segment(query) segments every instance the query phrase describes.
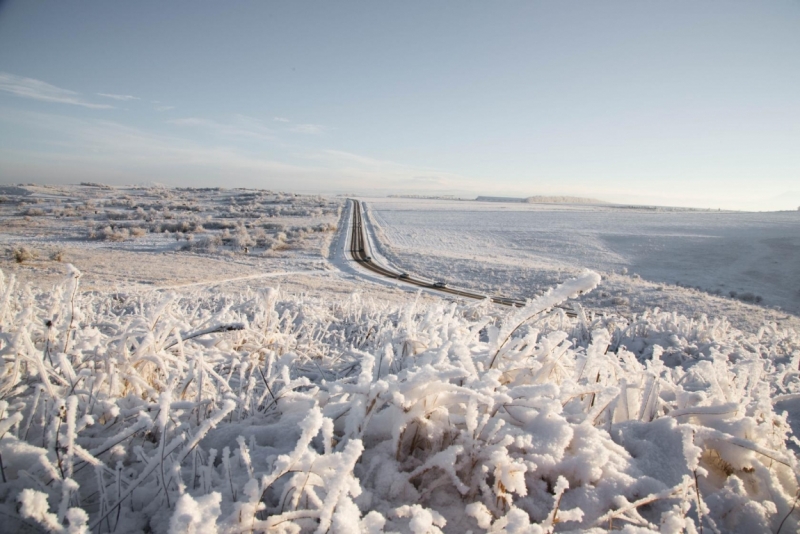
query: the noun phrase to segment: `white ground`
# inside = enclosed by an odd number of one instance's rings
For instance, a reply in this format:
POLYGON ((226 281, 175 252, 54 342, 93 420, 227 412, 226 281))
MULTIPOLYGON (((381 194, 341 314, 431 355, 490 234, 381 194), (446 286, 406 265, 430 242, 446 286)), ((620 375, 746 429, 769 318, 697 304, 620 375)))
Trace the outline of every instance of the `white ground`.
POLYGON ((745 214, 599 207, 366 199, 372 256, 406 271, 493 294, 534 299, 522 311, 482 302, 457 302, 364 272, 347 258, 349 208, 343 199, 238 190, 0 186, 0 465, 0 512, 6 529, 21 532, 198 532, 496 532, 536 534, 628 528, 627 532, 790 532, 798 530, 800 398, 800 323, 797 303, 799 214, 745 214), (553 305, 578 295, 587 315, 570 318, 553 305), (747 293, 763 298, 763 306, 740 301, 747 293), (709 295, 716 290, 736 291, 739 298, 709 295))
POLYGON ((715 316, 724 315, 740 327, 758 328, 765 319, 796 325, 800 307, 800 212, 744 213, 670 209, 636 209, 624 207, 368 198, 364 199, 384 256, 411 273, 445 278, 458 286, 527 299, 587 267, 601 273, 605 280, 601 290, 587 297, 587 306, 619 313, 636 313, 655 306, 690 315, 700 312, 715 316), (761 306, 747 305, 759 299, 761 306))

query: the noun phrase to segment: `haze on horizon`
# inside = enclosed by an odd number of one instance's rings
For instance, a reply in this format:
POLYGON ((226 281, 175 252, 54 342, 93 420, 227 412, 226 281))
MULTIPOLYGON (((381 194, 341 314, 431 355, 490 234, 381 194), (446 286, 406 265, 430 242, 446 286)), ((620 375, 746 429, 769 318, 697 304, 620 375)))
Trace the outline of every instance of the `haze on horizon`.
POLYGON ((177 186, 255 187, 298 192, 384 194, 529 196, 556 195, 592 197, 611 202, 757 210, 798 209, 800 192, 800 3, 796 1, 703 3, 683 1, 665 3, 564 1, 523 3, 447 2, 246 2, 189 4, 150 2, 40 2, 0 1, 0 184, 102 182, 112 184, 156 182, 177 186))

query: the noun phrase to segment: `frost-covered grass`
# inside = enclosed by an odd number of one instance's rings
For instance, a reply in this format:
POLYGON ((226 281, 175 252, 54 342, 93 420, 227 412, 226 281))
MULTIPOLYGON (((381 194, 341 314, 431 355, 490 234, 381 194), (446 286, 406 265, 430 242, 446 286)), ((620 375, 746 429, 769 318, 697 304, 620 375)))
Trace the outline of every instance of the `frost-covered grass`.
POLYGON ((266 289, 235 294, 81 293, 79 272, 71 267, 66 281, 51 291, 19 286, 0 274, 0 352, 4 365, 0 379, 0 512, 5 529, 62 532, 467 532, 537 532, 626 529, 630 532, 796 532, 797 465, 788 419, 774 410, 772 402, 800 396, 800 340, 795 332, 768 325, 752 335, 732 328, 725 320, 694 319, 656 310, 631 318, 596 316, 579 308, 574 318, 555 305, 596 286, 600 277, 589 271, 512 312, 481 303, 412 302, 399 306, 357 295, 339 303, 266 289))
POLYGON ((36 227, 35 240, 42 240, 42 227, 52 227, 44 239, 68 239, 74 243, 88 240, 104 242, 110 246, 145 241, 145 247, 213 254, 261 254, 272 256, 283 250, 325 249, 340 217, 343 200, 313 195, 299 195, 260 190, 210 188, 124 187, 117 188, 98 184, 84 184, 80 186, 31 186, 8 188, 7 201, 0 203, 0 216, 10 230, 12 224, 23 236, 36 227))

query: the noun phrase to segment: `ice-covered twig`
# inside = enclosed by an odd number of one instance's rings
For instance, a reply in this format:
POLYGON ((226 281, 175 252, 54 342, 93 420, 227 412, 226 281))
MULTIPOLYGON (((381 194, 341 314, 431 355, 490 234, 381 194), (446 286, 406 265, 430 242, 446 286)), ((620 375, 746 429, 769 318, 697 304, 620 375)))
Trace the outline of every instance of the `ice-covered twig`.
POLYGON ((626 514, 640 507, 658 500, 668 498, 685 489, 685 485, 683 481, 680 484, 657 493, 649 495, 636 501, 627 504, 615 510, 611 510, 594 521, 594 526, 600 526, 606 524, 616 518, 626 519, 626 514))
MULTIPOLYGON (((246 328, 245 323, 231 323, 229 324, 221 324, 206 328, 186 334, 181 334, 181 341, 185 341, 208 334, 242 330, 246 328)), ((179 340, 176 340, 165 346, 162 350, 166 350, 178 344, 179 340)))
POLYGON ((528 321, 542 312, 580 294, 593 290, 601 281, 600 275, 595 272, 587 270, 584 274, 560 285, 533 300, 515 314, 510 325, 502 329, 499 337, 502 338, 489 364, 489 369, 493 368, 500 351, 519 328, 528 321))
MULTIPOLYGON (((154 455, 149 461, 147 465, 140 474, 117 499, 117 502, 92 524, 90 528, 93 530, 99 526, 103 520, 119 507, 126 498, 132 494, 134 490, 146 480, 161 463, 160 455, 154 455)), ((164 456, 168 456, 178 448, 185 440, 185 436, 181 435, 176 437, 165 447, 164 456)))

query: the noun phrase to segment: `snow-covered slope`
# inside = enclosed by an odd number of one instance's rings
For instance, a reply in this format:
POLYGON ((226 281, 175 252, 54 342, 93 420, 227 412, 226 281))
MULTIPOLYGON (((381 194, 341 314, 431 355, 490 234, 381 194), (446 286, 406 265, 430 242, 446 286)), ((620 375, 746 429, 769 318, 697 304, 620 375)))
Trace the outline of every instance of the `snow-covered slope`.
POLYGON ((800 311, 800 212, 747 213, 668 209, 639 209, 603 206, 559 206, 389 199, 368 199, 364 202, 383 242, 385 256, 411 272, 444 273, 468 287, 484 291, 495 289, 509 296, 529 297, 585 267, 600 271, 608 281, 603 291, 595 295, 591 305, 619 311, 621 304, 638 313, 647 307, 660 306, 691 314, 699 310, 731 318, 739 325, 757 329, 763 319, 763 308, 745 304, 764 304, 774 311, 771 318, 776 321, 786 316, 781 309, 796 316, 800 311), (688 302, 683 302, 686 287, 692 289, 688 302))

